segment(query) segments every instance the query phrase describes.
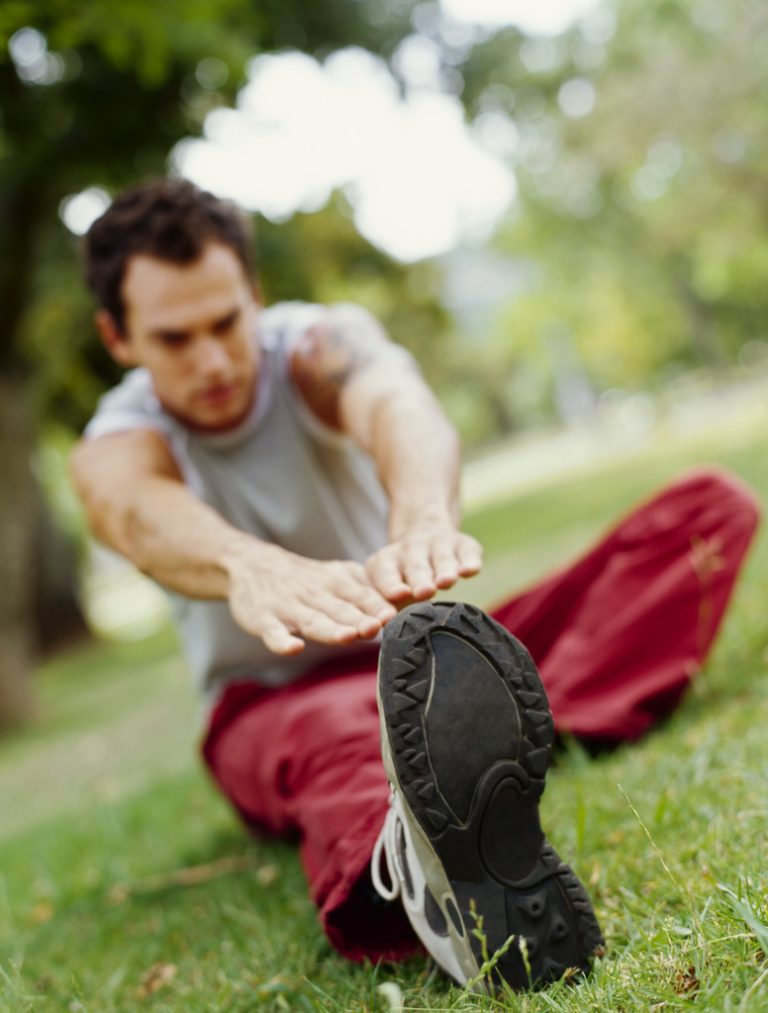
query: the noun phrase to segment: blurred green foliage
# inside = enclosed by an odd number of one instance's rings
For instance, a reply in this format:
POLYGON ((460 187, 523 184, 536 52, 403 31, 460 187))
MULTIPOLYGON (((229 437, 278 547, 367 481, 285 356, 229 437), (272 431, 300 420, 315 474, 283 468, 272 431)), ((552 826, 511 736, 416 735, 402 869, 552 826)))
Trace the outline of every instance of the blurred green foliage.
POLYGON ((165 173, 170 150, 181 138, 199 133, 208 111, 234 100, 253 54, 290 45, 318 54, 348 44, 377 45, 386 56, 409 28, 410 0, 400 0, 382 12, 373 0, 325 0, 308 8, 298 0, 269 0, 255 4, 242 0, 176 0, 158 5, 147 0, 116 0, 108 5, 61 0, 7 0, 0 8, 0 316, 0 443, 7 483, 0 498, 0 569, 5 579, 0 590, 0 726, 26 720, 32 709, 27 673, 37 632, 57 625, 48 584, 55 582, 70 592, 77 579, 71 564, 50 566, 50 560, 61 558, 32 463, 46 457, 35 453, 45 421, 78 429, 92 410, 97 395, 116 375, 99 346, 89 320, 91 306, 80 281, 76 244, 58 217, 63 199, 94 185, 111 192, 138 179, 165 173))
POLYGON ((276 224, 263 217, 257 217, 256 241, 261 286, 266 304, 294 299, 328 303, 339 301, 359 302, 375 313, 393 336, 412 351, 434 383, 439 386, 451 368, 445 357, 453 346, 452 319, 442 302, 441 273, 437 264, 429 261, 409 265, 390 258, 360 236, 354 225, 351 207, 342 193, 336 193, 326 209, 310 214, 297 214, 289 221, 276 224))
POLYGON ((232 102, 246 78, 248 58, 261 51, 298 47, 321 56, 339 45, 360 44, 390 58, 404 37, 416 30, 435 42, 477 134, 516 171, 520 198, 493 245, 497 259, 519 266, 523 282, 483 320, 481 334, 446 308, 440 263, 399 265, 360 239, 345 198, 337 194, 325 210, 278 225, 260 221, 261 264, 267 298, 352 299, 366 303, 417 356, 469 438, 488 436, 562 411, 563 387, 579 385, 585 398, 611 386, 634 389, 663 382, 684 370, 725 365, 762 355, 768 271, 766 140, 762 96, 768 83, 768 14, 757 0, 719 4, 709 0, 609 0, 559 37, 526 36, 518 30, 456 32, 434 3, 327 0, 317 4, 207 0, 156 6, 145 0, 126 0, 106 7, 15 0, 0 10, 0 300, 6 321, 0 364, 17 371, 32 366, 39 410, 79 427, 100 389, 117 375, 94 341, 72 239, 57 219, 61 199, 90 184, 111 191, 135 179, 163 172, 174 142, 199 132, 209 110, 232 102), (44 46, 39 59, 20 67, 5 43, 32 27, 44 46))
POLYGON ((34 375, 38 409, 77 426, 92 408, 95 391, 115 376, 99 351, 88 322, 89 304, 79 280, 76 245, 58 218, 61 200, 89 186, 100 186, 110 192, 139 179, 165 172, 170 149, 183 137, 200 133, 207 112, 232 100, 245 80, 248 60, 261 51, 296 45, 318 54, 348 44, 376 46, 387 56, 407 29, 410 0, 387 7, 383 14, 372 0, 329 0, 307 7, 296 0, 253 4, 243 0, 195 0, 157 5, 146 0, 120 0, 109 5, 85 5, 68 0, 14 0, 0 7, 0 301, 5 325, 0 346, 0 371, 17 376, 34 375))
POLYGON ((743 370, 768 363, 768 229, 768 143, 764 98, 768 84, 768 7, 760 0, 606 0, 559 37, 527 36, 514 27, 496 32, 449 23, 436 0, 258 0, 116 1, 106 6, 59 0, 5 0, 0 9, 0 374, 6 413, 0 413, 0 448, 16 458, 17 494, 0 521, 0 565, 24 601, 24 574, 33 571, 29 523, 35 512, 32 476, 22 490, 42 421, 77 431, 117 372, 99 345, 90 322, 91 304, 79 278, 77 244, 58 217, 63 199, 93 185, 112 193, 128 183, 167 171, 167 157, 178 140, 199 134, 210 110, 234 103, 253 55, 297 48, 320 57, 347 44, 363 46, 389 60, 397 77, 397 46, 414 32, 429 38, 440 55, 442 82, 462 99, 473 133, 515 171, 519 199, 483 257, 509 279, 479 313, 473 279, 452 258, 403 266, 359 237, 347 199, 338 193, 324 210, 283 223, 257 222, 266 299, 354 300, 368 305, 417 356, 467 442, 479 442, 521 426, 590 414, 603 390, 659 387, 691 371, 743 370))
POLYGON ((557 39, 532 38, 521 43, 516 32, 504 32, 474 50, 467 64, 465 99, 481 125, 513 124, 512 160, 521 191, 518 207, 497 238, 501 255, 522 258, 536 266, 527 292, 501 308, 489 340, 489 351, 501 364, 524 363, 545 402, 564 355, 579 363, 595 388, 644 388, 694 368, 717 369, 765 358, 768 256, 768 138, 764 98, 768 84, 768 9, 756 0, 736 0, 728 4, 697 0, 613 0, 557 39))

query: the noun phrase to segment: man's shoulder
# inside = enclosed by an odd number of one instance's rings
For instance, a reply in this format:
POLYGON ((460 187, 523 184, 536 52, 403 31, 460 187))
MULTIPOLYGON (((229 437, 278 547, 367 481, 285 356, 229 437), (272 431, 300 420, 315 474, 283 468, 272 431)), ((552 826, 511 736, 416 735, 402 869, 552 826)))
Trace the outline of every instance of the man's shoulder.
POLYGON ((328 308, 321 304, 295 300, 276 303, 262 310, 259 317, 259 330, 262 344, 269 347, 281 344, 288 346, 325 316, 328 308))
POLYGON ((167 426, 166 416, 156 396, 149 372, 141 367, 127 372, 119 383, 103 394, 99 401, 95 412, 85 430, 85 435, 91 437, 128 429, 145 428, 164 430, 167 426))

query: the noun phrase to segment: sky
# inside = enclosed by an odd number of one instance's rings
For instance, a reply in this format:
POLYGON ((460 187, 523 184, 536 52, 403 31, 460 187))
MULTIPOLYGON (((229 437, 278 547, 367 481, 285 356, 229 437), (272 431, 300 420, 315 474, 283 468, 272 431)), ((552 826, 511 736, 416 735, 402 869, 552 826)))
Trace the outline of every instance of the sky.
POLYGON ((459 21, 492 25, 515 24, 527 32, 549 34, 561 31, 569 26, 575 18, 596 7, 596 0, 525 0, 440 0, 440 5, 445 13, 459 21))
MULTIPOLYGON (((369 240, 399 260, 410 261, 444 253, 463 242, 482 241, 514 201, 517 186, 509 162, 515 146, 514 125, 491 116, 469 129, 459 100, 440 87, 436 46, 425 37, 414 34, 402 43, 396 55, 399 70, 409 86, 404 100, 384 62, 359 48, 332 53, 322 64, 301 53, 259 56, 251 62, 249 82, 241 92, 235 109, 216 110, 206 118, 203 138, 184 141, 173 154, 174 169, 207 189, 278 221, 300 211, 321 209, 334 189, 343 189, 352 205, 357 228, 369 240)), ((532 34, 556 34, 598 4, 592 0, 441 0, 442 12, 450 18, 456 39, 470 41, 476 25, 497 26, 513 23, 532 34)), ((61 213, 71 230, 82 233, 105 206, 107 195, 91 189, 68 200, 61 213)), ((197 67, 200 85, 215 88, 225 66, 212 58, 197 67)))

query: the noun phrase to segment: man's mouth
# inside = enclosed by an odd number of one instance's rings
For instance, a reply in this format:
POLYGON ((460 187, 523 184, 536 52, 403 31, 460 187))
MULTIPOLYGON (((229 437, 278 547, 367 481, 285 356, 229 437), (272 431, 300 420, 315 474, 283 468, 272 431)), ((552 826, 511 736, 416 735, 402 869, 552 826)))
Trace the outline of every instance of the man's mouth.
POLYGON ((217 384, 204 389, 198 396, 199 400, 210 405, 218 405, 226 402, 234 396, 238 389, 237 384, 233 383, 227 384, 217 384))

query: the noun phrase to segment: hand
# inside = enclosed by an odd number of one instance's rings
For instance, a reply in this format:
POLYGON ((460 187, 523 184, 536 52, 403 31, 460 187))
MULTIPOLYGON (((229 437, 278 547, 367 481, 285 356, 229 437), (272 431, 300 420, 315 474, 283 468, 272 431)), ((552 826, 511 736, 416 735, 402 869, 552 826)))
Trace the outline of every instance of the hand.
POLYGON ((366 570, 371 583, 385 599, 400 604, 410 599, 415 601, 430 599, 437 591, 449 588, 461 577, 469 577, 479 572, 482 562, 482 548, 473 537, 458 531, 448 522, 442 522, 406 533, 368 558, 366 562, 366 570))
POLYGON ((349 561, 323 562, 302 557, 274 546, 260 546, 252 552, 241 552, 228 566, 230 576, 229 605, 235 621, 247 632, 260 638, 271 651, 281 655, 292 655, 302 652, 307 639, 322 643, 343 645, 376 636, 384 624, 396 614, 396 610, 372 585, 362 564, 349 561))

